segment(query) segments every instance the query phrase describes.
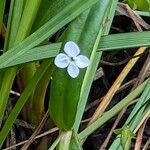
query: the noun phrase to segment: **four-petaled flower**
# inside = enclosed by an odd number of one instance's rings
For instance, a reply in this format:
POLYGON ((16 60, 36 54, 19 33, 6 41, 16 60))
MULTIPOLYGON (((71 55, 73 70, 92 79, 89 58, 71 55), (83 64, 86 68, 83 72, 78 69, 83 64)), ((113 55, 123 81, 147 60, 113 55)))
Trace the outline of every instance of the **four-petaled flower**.
POLYGON ((89 60, 86 56, 82 55, 78 55, 80 54, 80 50, 77 44, 72 41, 70 41, 66 43, 64 47, 64 52, 66 53, 59 53, 56 57, 54 62, 57 67, 62 68, 67 68, 67 71, 69 75, 73 78, 76 78, 79 74, 79 68, 84 68, 88 66, 89 64, 89 60))

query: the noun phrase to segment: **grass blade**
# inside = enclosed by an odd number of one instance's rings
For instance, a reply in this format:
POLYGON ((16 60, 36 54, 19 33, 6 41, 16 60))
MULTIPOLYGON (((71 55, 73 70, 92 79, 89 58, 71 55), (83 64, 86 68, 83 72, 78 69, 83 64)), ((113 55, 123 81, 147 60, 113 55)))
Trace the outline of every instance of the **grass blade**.
POLYGON ((101 40, 99 44, 98 52, 99 51, 105 51, 121 49, 130 48, 145 46, 150 46, 150 31, 144 31, 142 32, 137 32, 127 33, 117 34, 113 34, 108 36, 104 36, 101 40))
POLYGON ((21 52, 16 54, 15 56, 12 50, 11 53, 6 53, 4 54, 5 56, 4 55, 5 59, 3 63, 2 61, 0 65, 0 69, 1 69, 14 66, 29 62, 36 61, 48 58, 55 57, 58 53, 60 49, 61 45, 61 43, 57 43, 59 44, 54 44, 42 46, 37 47, 33 48, 26 52, 23 51, 21 54, 21 52))
POLYGON ((119 111, 120 113, 120 110, 127 106, 130 102, 142 93, 146 86, 148 82, 148 79, 144 82, 133 91, 127 96, 123 99, 110 110, 103 114, 103 116, 99 118, 93 123, 90 125, 84 130, 79 134, 79 138, 83 140, 88 136, 91 134, 97 129, 101 126, 111 118, 117 114, 119 111))

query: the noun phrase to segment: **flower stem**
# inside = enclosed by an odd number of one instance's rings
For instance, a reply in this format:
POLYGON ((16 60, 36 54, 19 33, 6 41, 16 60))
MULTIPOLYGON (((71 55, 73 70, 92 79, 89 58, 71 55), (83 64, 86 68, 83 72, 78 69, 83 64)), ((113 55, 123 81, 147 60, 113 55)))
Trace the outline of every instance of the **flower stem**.
POLYGON ((66 132, 61 132, 62 137, 57 148, 59 149, 57 150, 69 150, 70 140, 71 142, 72 131, 64 131, 66 132))

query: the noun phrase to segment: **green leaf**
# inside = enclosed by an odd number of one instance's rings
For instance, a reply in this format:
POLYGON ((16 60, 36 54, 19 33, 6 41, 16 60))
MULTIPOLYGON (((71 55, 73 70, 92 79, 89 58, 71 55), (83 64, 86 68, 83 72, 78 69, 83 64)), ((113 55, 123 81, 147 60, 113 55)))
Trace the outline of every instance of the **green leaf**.
POLYGON ((150 0, 126 0, 126 3, 129 4, 130 7, 134 9, 142 10, 146 11, 150 11, 150 0))
MULTIPOLYGON (((80 95, 80 93, 86 69, 80 71, 80 75, 76 78, 74 79, 72 78, 68 75, 66 70, 64 69, 57 68, 54 73, 51 88, 51 93, 49 105, 49 109, 51 117, 57 126, 63 130, 70 130, 74 124, 80 95)), ((88 14, 87 20, 85 16, 83 19, 84 21, 80 23, 79 23, 77 19, 76 25, 74 30, 68 29, 69 31, 64 37, 64 43, 69 40, 72 40, 78 44, 81 50, 81 54, 88 56, 91 60, 91 62, 96 59, 97 63, 95 66, 98 65, 99 57, 100 59, 100 54, 97 55, 96 51, 102 31, 103 26, 102 25, 103 20, 105 16, 106 10, 110 1, 111 0, 103 0, 101 1, 100 1, 90 9, 90 12, 84 12, 88 14), (75 29, 82 29, 80 34, 74 35, 75 31, 75 29)), ((91 66, 92 68, 92 62, 91 64, 90 68, 91 66)))
MULTIPOLYGON (((55 57, 58 53, 61 48, 61 43, 56 43, 58 44, 53 44, 46 46, 42 46, 30 49, 25 50, 19 49, 17 51, 13 51, 11 50, 5 53, 1 56, 0 57, 0 69, 6 68, 7 67, 11 67, 20 64, 24 63, 29 62, 35 61, 48 58, 55 57), (41 49, 42 51, 39 50, 41 49), (37 52, 37 57, 36 55, 37 52), (32 55, 33 53, 33 57, 32 55)), ((131 48, 143 46, 150 46, 150 43, 148 39, 150 38, 150 31, 145 31, 141 32, 135 32, 129 33, 115 34, 102 36, 99 44, 99 48, 98 48, 97 52, 122 49, 129 48, 131 48), (129 40, 128 41, 128 42, 125 41, 129 40)))
POLYGON ((40 60, 48 58, 55 57, 58 53, 60 49, 61 45, 61 43, 56 43, 58 44, 53 44, 42 46, 36 47, 31 49, 27 51, 22 51, 22 50, 15 54, 13 51, 9 51, 6 53, 4 53, 3 58, 6 58, 2 60, 4 61, 0 61, 0 69, 1 69, 14 66, 17 65, 18 65, 29 62, 40 60))
POLYGON ((99 45, 98 51, 113 50, 128 48, 130 48, 142 46, 150 46, 150 31, 146 31, 142 32, 134 32, 128 33, 114 34, 107 36, 103 36, 103 37, 100 42, 99 45))
POLYGON ((50 67, 51 61, 47 60, 45 61, 44 61, 35 74, 31 81, 27 86, 21 95, 13 109, 10 114, 3 127, 0 132, 0 149, 1 149, 5 139, 11 128, 16 119, 24 105, 33 91, 36 86, 48 68, 50 67))

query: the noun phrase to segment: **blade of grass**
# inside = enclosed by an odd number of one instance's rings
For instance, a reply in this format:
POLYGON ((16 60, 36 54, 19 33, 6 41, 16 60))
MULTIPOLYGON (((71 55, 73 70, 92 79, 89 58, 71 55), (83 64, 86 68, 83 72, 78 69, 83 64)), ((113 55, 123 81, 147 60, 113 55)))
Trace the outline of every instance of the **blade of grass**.
MULTIPOLYGON (((128 33, 122 34, 106 35, 102 36, 99 44, 99 48, 98 48, 97 52, 99 52, 107 50, 114 50, 127 48, 143 46, 150 46, 150 43, 148 39, 150 38, 150 31, 146 31, 142 32, 138 32, 128 33), (130 41, 130 45, 126 42, 125 41, 130 38, 133 39, 137 39, 134 41, 130 41), (136 37, 135 35, 136 33, 136 37)), ((28 55, 32 54, 32 53, 34 49, 31 49, 31 52, 29 52, 29 49, 23 50, 25 49, 20 50, 20 49, 15 50, 17 51, 13 51, 11 50, 4 54, 5 55, 0 56, 0 69, 2 69, 10 60, 10 62, 15 59, 20 57, 19 55, 28 53, 26 54, 28 55)), ((60 49, 61 45, 60 44, 60 48, 58 45, 58 49, 60 49)), ((27 59, 26 62, 28 62, 27 59)))
POLYGON ((82 150, 82 146, 81 146, 79 141, 78 134, 73 131, 72 137, 70 145, 71 145, 72 150, 82 150))
MULTIPOLYGON (((138 47, 142 45, 144 45, 149 46, 150 44, 149 40, 143 40, 148 38, 150 34, 150 32, 149 31, 145 31, 142 33, 141 32, 137 32, 136 34, 138 39, 142 39, 143 42, 139 41, 141 40, 136 41, 136 44, 135 44, 134 40, 130 46, 128 43, 122 41, 127 41, 125 40, 129 37, 127 36, 124 36, 124 34, 106 35, 102 36, 99 44, 100 46, 100 48, 96 51, 99 52, 107 50, 114 50, 127 48, 132 47, 138 47), (110 42, 111 40, 116 38, 116 36, 118 36, 117 39, 110 42), (144 35, 141 37, 141 36, 139 37, 140 34, 144 35), (144 34, 145 32, 147 33, 145 34, 144 34), (107 47, 105 45, 106 43, 107 47), (121 46, 118 46, 119 45, 121 46)), ((46 47, 46 45, 43 51, 44 52, 40 52, 40 50, 36 48, 34 49, 21 50, 13 51, 11 50, 5 53, 4 55, 0 56, 0 69, 6 68, 8 66, 5 64, 9 64, 9 67, 16 65, 20 63, 21 63, 39 60, 45 58, 47 58, 51 57, 51 54, 50 54, 46 56, 46 54, 44 55, 48 50, 49 49, 45 49, 46 47), (28 56, 28 61, 27 59, 19 62, 12 62, 16 59, 20 59, 24 57, 21 55, 25 55, 26 59, 28 56), (41 59, 40 56, 36 59, 35 52, 40 53, 39 55, 41 55, 41 59), (33 53, 33 57, 35 57, 35 58, 30 58, 32 57, 31 53, 33 53), (43 54, 43 58, 42 57, 43 54)), ((130 38, 131 36, 132 38, 135 32, 132 33, 125 33, 128 34, 130 38)), ((61 48, 61 44, 57 44, 59 50, 61 48)), ((55 57, 57 55, 54 55, 54 56, 55 57)), ((54 53, 56 54, 58 53, 54 53)))
MULTIPOLYGON (((0 3, 0 36, 2 36, 2 32, 3 22, 4 13, 6 0, 1 0, 0 3)), ((2 78, 2 74, 0 74, 0 88, 1 86, 2 78)))
POLYGON ((150 31, 144 31, 142 32, 136 32, 126 33, 118 34, 114 34, 107 36, 103 37, 100 42, 99 45, 99 47, 97 51, 103 51, 116 50, 121 48, 121 49, 137 47, 142 46, 150 46, 150 31))
MULTIPOLYGON (((5 55, 4 58, 5 56, 5 60, 4 64, 3 61, 1 66, 0 64, 0 69, 4 69, 5 68, 14 66, 29 62, 36 61, 48 58, 55 57, 58 53, 59 52, 61 47, 61 43, 56 43, 58 44, 53 44, 41 46, 33 48, 28 51, 24 53, 23 51, 21 54, 21 52, 17 55, 7 55, 7 53, 4 54, 5 55)), ((9 54, 13 54, 13 51, 12 53, 8 53, 9 54)))
POLYGON ((118 113, 125 107, 134 99, 140 95, 143 91, 145 88, 147 84, 149 79, 148 79, 145 81, 133 91, 127 96, 123 99, 111 109, 103 114, 103 116, 99 118, 93 123, 85 129, 79 134, 79 138, 82 140, 83 140, 88 136, 91 134, 105 123, 110 119, 116 115, 118 113))
MULTIPOLYGON (((144 112, 142 111, 146 111, 145 110, 144 106, 145 108, 145 103, 146 105, 150 97, 150 79, 144 91, 141 96, 139 101, 138 102, 129 116, 126 122, 126 124, 130 124, 131 123, 132 125, 132 118, 134 122, 136 120, 134 119, 133 119, 136 114, 141 113, 138 111, 144 112)), ((134 125, 133 129, 135 127, 134 125)), ((132 130, 132 127, 131 128, 132 130)))
MULTIPOLYGON (((20 0, 20 2, 16 0, 17 1, 12 0, 10 6, 8 21, 7 26, 7 31, 5 39, 4 48, 4 52, 6 52, 8 48, 11 48, 14 42, 18 29, 18 28, 20 21, 21 16, 23 7, 22 8, 23 4, 23 0, 20 0)), ((3 74, 1 71, 0 76, 0 88, 2 83, 3 82, 2 77, 3 79, 3 74)))

